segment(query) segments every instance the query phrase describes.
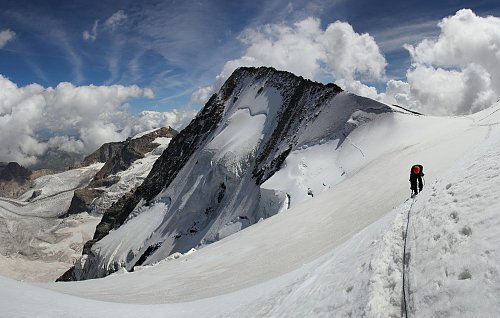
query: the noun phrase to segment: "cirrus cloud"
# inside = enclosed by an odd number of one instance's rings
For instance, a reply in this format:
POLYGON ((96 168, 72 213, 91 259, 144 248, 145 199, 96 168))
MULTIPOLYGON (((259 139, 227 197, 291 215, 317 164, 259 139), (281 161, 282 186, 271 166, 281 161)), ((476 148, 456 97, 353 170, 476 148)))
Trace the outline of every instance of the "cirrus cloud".
POLYGON ((119 26, 123 24, 128 17, 123 10, 119 10, 113 14, 107 19, 105 21, 102 25, 102 27, 99 27, 99 20, 95 20, 94 24, 90 30, 84 30, 82 34, 84 40, 88 41, 93 42, 97 39, 99 29, 107 29, 113 31, 119 26))
POLYGON ((113 30, 125 21, 128 17, 124 12, 123 10, 119 10, 109 17, 104 23, 104 25, 112 29, 113 30))
POLYGON ((92 42, 96 40, 97 38, 97 30, 99 25, 99 21, 97 20, 96 20, 91 30, 90 31, 86 30, 82 33, 84 40, 86 40, 92 42))

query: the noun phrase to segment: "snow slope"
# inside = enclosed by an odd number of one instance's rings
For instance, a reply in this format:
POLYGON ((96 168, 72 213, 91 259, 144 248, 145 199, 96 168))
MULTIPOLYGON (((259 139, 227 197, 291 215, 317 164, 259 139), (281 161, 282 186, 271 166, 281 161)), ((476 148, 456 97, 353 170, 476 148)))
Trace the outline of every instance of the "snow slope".
POLYGON ((1 278, 0 301, 3 313, 10 317, 31 317, 41 313, 51 317, 135 317, 139 315, 151 317, 173 316, 178 317, 349 317, 399 317, 401 312, 402 238, 409 209, 411 209, 408 242, 410 256, 409 271, 409 309, 415 317, 490 317, 499 315, 499 242, 500 225, 498 220, 500 184, 497 164, 500 157, 500 103, 474 116, 448 119, 418 117, 396 114, 391 118, 378 118, 391 128, 376 124, 362 126, 366 131, 351 139, 368 158, 371 153, 369 139, 387 131, 388 150, 341 182, 286 211, 184 257, 165 261, 133 273, 119 273, 100 280, 52 284, 37 287, 1 278), (424 163, 427 181, 426 189, 414 200, 406 200, 409 194, 407 177, 409 166, 416 162, 424 163), (415 134, 425 130, 425 137, 404 142, 413 134, 401 135, 393 127, 410 124, 415 134))

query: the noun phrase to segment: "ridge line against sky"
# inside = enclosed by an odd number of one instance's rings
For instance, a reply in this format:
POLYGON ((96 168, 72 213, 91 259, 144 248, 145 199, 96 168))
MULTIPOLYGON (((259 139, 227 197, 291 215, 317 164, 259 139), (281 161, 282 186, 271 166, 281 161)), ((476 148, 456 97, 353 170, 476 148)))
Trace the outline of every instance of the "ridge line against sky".
POLYGON ((39 142, 41 137, 58 147, 86 153, 99 143, 123 138, 140 130, 168 124, 178 128, 185 124, 237 66, 271 66, 322 82, 334 82, 349 91, 388 103, 395 103, 430 114, 466 114, 488 107, 500 97, 500 71, 495 68, 500 61, 500 5, 492 1, 408 1, 401 3, 394 1, 323 1, 218 1, 98 1, 17 1, 7 0, 0 3, 0 116, 0 131, 20 127, 8 133, 20 137, 4 147, 0 160, 17 159, 32 162, 49 148, 48 142, 39 142), (48 111, 62 110, 66 122, 46 118, 48 111))

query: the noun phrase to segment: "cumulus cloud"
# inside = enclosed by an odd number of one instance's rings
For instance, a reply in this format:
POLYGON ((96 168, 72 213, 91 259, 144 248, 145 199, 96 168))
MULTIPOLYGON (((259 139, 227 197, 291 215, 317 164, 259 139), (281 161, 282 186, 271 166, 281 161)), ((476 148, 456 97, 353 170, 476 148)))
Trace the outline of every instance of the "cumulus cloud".
POLYGON ((63 151, 75 153, 89 153, 106 142, 123 140, 130 136, 145 130, 157 128, 167 124, 177 129, 195 115, 191 112, 182 112, 176 111, 169 113, 142 114, 134 116, 125 111, 127 103, 132 98, 155 96, 151 90, 141 88, 135 85, 127 86, 118 85, 104 86, 76 86, 70 83, 61 83, 55 87, 45 88, 37 84, 20 87, 8 79, 0 75, 0 147, 2 151, 0 155, 0 161, 17 161, 23 164, 28 165, 36 163, 38 157, 50 149, 57 149, 63 151), (42 136, 47 136, 48 131, 48 140, 42 141, 42 136))
POLYGON ((182 111, 175 110, 168 112, 146 111, 139 113, 137 117, 135 117, 131 126, 132 130, 132 135, 142 132, 162 127, 171 127, 179 131, 183 128, 188 125, 191 120, 195 117, 197 111, 193 110, 186 110, 182 111))
POLYGON ((385 81, 385 73, 386 61, 373 37, 368 34, 357 34, 349 23, 337 21, 323 29, 319 19, 309 17, 292 25, 278 24, 270 24, 257 28, 246 29, 238 38, 246 47, 245 52, 240 58, 226 62, 214 85, 200 88, 193 93, 192 101, 201 102, 206 101, 213 92, 221 87, 223 83, 236 68, 243 66, 271 66, 281 70, 286 70, 309 79, 323 81, 332 81, 347 90, 357 94, 376 99, 381 99, 382 95, 378 94, 376 89, 361 82, 361 80, 378 81, 385 81))
POLYGON ((385 74, 386 61, 379 49, 373 37, 368 34, 357 34, 349 23, 338 21, 328 25, 326 29, 321 29, 320 20, 315 18, 307 18, 290 26, 282 24, 271 24, 258 28, 245 30, 238 39, 247 46, 245 53, 241 58, 229 61, 225 64, 221 73, 218 77, 217 87, 237 68, 241 66, 272 66, 279 69, 289 71, 307 78, 319 80, 324 78, 335 79, 353 80, 357 78, 363 78, 379 80, 383 78, 385 74))
POLYGON ((155 94, 153 90, 149 88, 145 88, 143 91, 143 93, 144 97, 152 99, 155 98, 155 94))
POLYGON ((10 30, 11 29, 8 29, 0 31, 0 49, 4 47, 8 42, 13 40, 15 37, 15 32, 10 30))
POLYGON ((82 141, 77 139, 73 136, 55 136, 51 137, 47 143, 47 148, 51 149, 55 149, 70 153, 84 153, 85 146, 82 141))
POLYGON ((203 87, 200 87, 192 94, 191 99, 191 103, 197 104, 200 105, 204 105, 208 100, 214 92, 214 87, 212 86, 207 86, 203 87))
POLYGON ((406 45, 412 61, 412 66, 407 72, 407 85, 403 91, 398 91, 398 98, 392 97, 388 87, 386 98, 398 99, 405 102, 412 107, 425 113, 438 115, 455 114, 469 114, 488 107, 500 97, 500 70, 497 66, 500 62, 500 18, 491 16, 485 17, 478 16, 472 11, 468 9, 462 9, 452 16, 442 19, 438 25, 441 31, 439 37, 435 39, 425 39, 414 46, 406 45))
POLYGON ((112 29, 113 30, 124 22, 128 17, 124 12, 123 10, 119 10, 109 17, 104 23, 104 25, 112 29))
POLYGON ((344 79, 340 79, 334 82, 344 90, 355 94, 373 99, 380 100, 383 95, 379 95, 375 87, 368 86, 360 81, 356 80, 344 79))
POLYGON ((466 114, 475 112, 490 106, 496 99, 498 95, 492 90, 490 74, 483 68, 476 64, 472 64, 460 70, 449 70, 422 65, 418 64, 407 73, 407 79, 410 86, 410 94, 408 99, 413 100, 416 108, 428 113, 439 115, 456 114, 466 114))
POLYGON ((96 20, 91 30, 90 31, 86 30, 83 32, 83 36, 84 40, 93 42, 94 41, 97 39, 97 31, 99 23, 99 22, 100 21, 96 20))

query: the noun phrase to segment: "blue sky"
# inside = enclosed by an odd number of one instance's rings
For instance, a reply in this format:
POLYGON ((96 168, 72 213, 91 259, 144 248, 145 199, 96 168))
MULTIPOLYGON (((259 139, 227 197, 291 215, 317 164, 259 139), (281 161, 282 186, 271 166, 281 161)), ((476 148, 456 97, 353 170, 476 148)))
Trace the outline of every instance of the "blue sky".
MULTIPOLYGON (((337 20, 349 22, 357 33, 368 33, 374 37, 387 62, 386 73, 388 78, 403 79, 410 64, 409 53, 401 46, 405 43, 415 44, 425 38, 434 37, 439 34, 438 21, 462 8, 470 8, 478 15, 499 15, 500 6, 497 1, 308 1, 57 1, 4 1, 0 2, 0 30, 10 29, 15 33, 15 38, 0 50, 0 72, 20 87, 30 83, 38 83, 45 87, 55 86, 60 82, 70 82, 76 85, 104 85, 121 84, 152 88, 155 93, 155 99, 139 98, 130 101, 132 113, 150 109, 162 111, 183 107, 189 103, 192 93, 199 87, 211 85, 227 61, 240 58, 245 50, 245 44, 238 39, 245 29, 258 27, 267 24, 291 24, 308 17, 319 18, 323 28, 337 20), (85 39, 83 35, 85 31, 96 39, 85 39), (116 18, 114 23, 109 20, 114 14, 116 18)), ((369 82, 380 90, 386 83, 377 80, 369 82)), ((322 81, 330 80, 327 75, 322 81)))

